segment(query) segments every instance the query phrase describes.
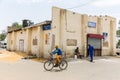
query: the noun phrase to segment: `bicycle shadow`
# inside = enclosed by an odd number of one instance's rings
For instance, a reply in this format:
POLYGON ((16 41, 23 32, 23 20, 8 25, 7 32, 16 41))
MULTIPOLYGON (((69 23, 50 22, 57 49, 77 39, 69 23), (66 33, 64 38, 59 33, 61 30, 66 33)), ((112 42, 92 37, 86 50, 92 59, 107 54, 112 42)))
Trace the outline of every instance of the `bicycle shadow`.
POLYGON ((50 71, 46 71, 45 69, 45 72, 60 72, 64 71, 56 68, 55 68, 50 71))
POLYGON ((49 72, 61 72, 63 70, 58 69, 54 69, 49 72))

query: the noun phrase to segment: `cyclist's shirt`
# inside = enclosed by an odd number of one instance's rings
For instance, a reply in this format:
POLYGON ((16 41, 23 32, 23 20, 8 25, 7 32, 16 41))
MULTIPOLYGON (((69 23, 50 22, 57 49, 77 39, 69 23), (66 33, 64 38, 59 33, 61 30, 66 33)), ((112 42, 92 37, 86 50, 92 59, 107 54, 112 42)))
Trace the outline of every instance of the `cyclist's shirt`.
POLYGON ((58 48, 56 49, 51 53, 56 54, 57 52, 57 55, 62 55, 62 51, 58 48))

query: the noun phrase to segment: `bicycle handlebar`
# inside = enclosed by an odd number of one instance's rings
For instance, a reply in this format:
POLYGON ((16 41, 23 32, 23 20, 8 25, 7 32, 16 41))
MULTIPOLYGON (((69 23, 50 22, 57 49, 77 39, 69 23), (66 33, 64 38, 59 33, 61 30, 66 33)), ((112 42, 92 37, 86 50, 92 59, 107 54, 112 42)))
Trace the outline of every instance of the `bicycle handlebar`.
POLYGON ((50 53, 49 52, 50 56, 54 56, 52 55, 54 54, 50 53))

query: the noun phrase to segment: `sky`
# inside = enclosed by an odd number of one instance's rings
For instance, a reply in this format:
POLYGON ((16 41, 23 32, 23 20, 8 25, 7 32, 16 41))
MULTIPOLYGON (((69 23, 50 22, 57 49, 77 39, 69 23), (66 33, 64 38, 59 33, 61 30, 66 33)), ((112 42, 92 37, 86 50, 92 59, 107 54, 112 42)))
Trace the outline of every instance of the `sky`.
MULTIPOLYGON (((119 11, 120 5, 120 0, 0 0, 0 32, 4 30, 7 30, 7 26, 11 26, 13 24, 11 23, 17 22, 21 24, 23 19, 28 19, 34 22, 34 23, 38 23, 47 20, 51 20, 52 18, 52 6, 54 6, 70 10, 71 11, 77 12, 81 14, 95 15, 99 16, 100 15, 108 15, 116 18, 118 22, 119 18, 120 20, 120 9, 119 11)), ((119 23, 115 23, 117 24, 119 23)))

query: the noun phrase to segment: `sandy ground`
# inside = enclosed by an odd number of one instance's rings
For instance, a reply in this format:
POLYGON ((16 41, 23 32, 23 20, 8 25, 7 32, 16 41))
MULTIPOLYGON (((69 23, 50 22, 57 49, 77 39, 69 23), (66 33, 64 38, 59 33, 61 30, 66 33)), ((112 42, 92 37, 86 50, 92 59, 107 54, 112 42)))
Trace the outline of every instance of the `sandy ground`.
MULTIPOLYGON (((21 52, 11 52, 4 49, 5 50, 0 50, 0 61, 12 63, 14 63, 24 58, 30 56, 25 53, 21 52)), ((31 60, 33 60, 39 62, 44 62, 45 60, 46 59, 39 58, 35 58, 31 60)))
POLYGON ((20 54, 16 52, 12 52, 5 50, 0 50, 0 61, 8 62, 13 63, 19 60, 25 56, 20 55, 18 55, 20 54))

